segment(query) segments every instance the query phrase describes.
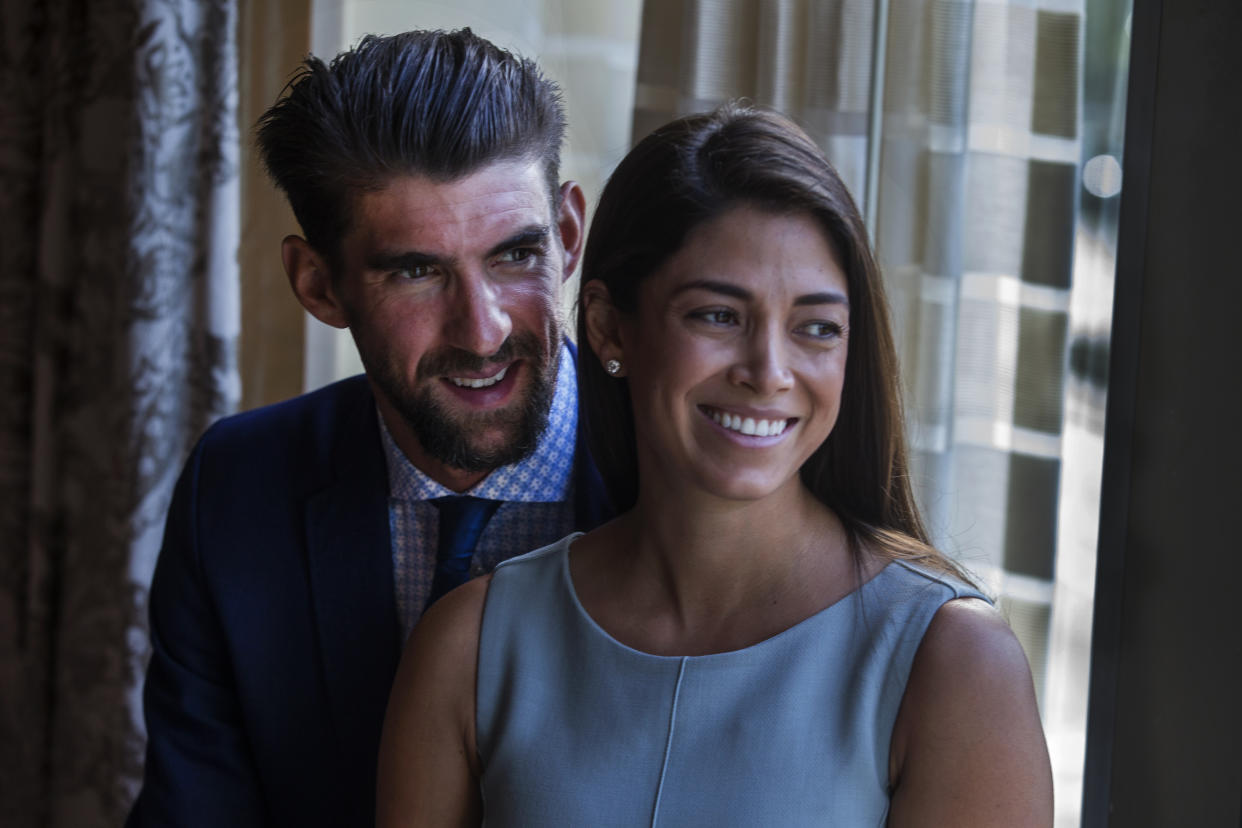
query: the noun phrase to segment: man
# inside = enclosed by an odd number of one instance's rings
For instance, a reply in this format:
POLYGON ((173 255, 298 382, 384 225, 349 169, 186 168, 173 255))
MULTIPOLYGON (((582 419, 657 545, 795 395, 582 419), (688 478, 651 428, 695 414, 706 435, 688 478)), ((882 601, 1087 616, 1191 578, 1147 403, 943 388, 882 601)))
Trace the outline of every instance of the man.
POLYGON ((509 557, 600 522, 603 489, 578 441, 573 357, 558 323, 559 289, 576 265, 583 246, 584 196, 576 183, 557 184, 564 120, 557 90, 534 66, 463 30, 368 38, 327 65, 311 57, 282 99, 260 121, 257 140, 268 171, 288 197, 304 234, 283 240, 282 260, 297 299, 321 322, 350 329, 366 371, 362 375, 275 406, 227 418, 206 432, 188 461, 173 499, 150 599, 152 654, 145 691, 148 743, 146 775, 130 825, 373 825, 375 765, 385 706, 403 639, 428 603, 452 585, 509 557), (442 500, 467 490, 474 499, 442 500))

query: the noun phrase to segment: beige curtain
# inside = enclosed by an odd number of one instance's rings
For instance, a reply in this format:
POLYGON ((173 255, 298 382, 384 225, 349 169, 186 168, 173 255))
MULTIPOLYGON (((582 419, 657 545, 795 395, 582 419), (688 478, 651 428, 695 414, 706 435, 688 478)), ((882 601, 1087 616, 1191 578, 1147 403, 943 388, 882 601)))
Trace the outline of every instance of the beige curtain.
POLYGON ((292 293, 280 259, 280 241, 288 234, 301 234, 285 196, 276 189, 264 171, 253 144, 253 127, 260 117, 274 102, 310 50, 311 0, 240 0, 238 27, 239 55, 239 103, 242 151, 240 159, 242 216, 239 257, 241 276, 241 327, 238 356, 242 378, 241 409, 249 409, 291 398, 303 392, 306 314, 292 293))
POLYGON ((644 2, 633 129, 635 140, 679 114, 708 109, 727 99, 743 97, 778 109, 794 117, 820 143, 856 197, 861 198, 865 184, 874 9, 873 2, 793 0, 649 0, 644 2))
POLYGON ((231 0, 0 0, 0 346, 0 740, 0 824, 7 826, 115 826, 121 824, 141 773, 143 740, 138 692, 146 655, 145 600, 173 482, 194 439, 211 420, 235 407, 240 388, 235 367, 237 324, 237 164, 235 10, 231 0))
POLYGON ((1066 352, 1079 152, 1081 2, 962 2, 926 0, 647 0, 644 9, 634 127, 635 139, 675 116, 740 96, 791 114, 819 141, 870 218, 894 308, 915 457, 914 479, 931 529, 941 547, 960 559, 992 587, 1025 646, 1042 689, 1056 558, 1066 352))

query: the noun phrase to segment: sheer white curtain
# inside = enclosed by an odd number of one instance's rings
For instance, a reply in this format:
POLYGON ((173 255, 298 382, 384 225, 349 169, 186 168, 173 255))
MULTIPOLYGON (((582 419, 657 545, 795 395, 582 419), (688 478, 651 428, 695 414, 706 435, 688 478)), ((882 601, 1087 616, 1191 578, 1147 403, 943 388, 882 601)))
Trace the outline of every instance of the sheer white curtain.
POLYGON ((1099 468, 1099 441, 1067 459, 1064 429, 1079 178, 1084 0, 650 0, 644 4, 635 117, 635 138, 673 117, 740 96, 780 109, 798 120, 829 154, 870 221, 893 306, 907 395, 915 484, 936 542, 978 575, 992 591, 1027 650, 1042 699, 1057 776, 1061 824, 1077 824, 1087 668, 1085 647, 1069 642, 1056 652, 1048 652, 1054 612, 1069 612, 1056 629, 1089 631, 1099 468), (1065 464, 1076 464, 1074 518, 1073 531, 1065 532, 1065 464), (1054 602, 1061 570, 1074 573, 1076 601, 1054 602))

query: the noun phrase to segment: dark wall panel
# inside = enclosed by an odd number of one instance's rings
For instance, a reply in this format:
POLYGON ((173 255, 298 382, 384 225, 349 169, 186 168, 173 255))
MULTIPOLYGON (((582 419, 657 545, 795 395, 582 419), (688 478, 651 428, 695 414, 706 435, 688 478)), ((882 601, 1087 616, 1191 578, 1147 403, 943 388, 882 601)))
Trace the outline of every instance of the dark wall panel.
POLYGON ((1240 825, 1242 754, 1242 547, 1236 518, 1242 511, 1242 386, 1238 365, 1242 350, 1242 61, 1242 5, 1235 0, 1135 0, 1134 60, 1150 61, 1132 68, 1125 185, 1147 190, 1143 205, 1123 200, 1118 283, 1107 433, 1084 825, 1240 825))

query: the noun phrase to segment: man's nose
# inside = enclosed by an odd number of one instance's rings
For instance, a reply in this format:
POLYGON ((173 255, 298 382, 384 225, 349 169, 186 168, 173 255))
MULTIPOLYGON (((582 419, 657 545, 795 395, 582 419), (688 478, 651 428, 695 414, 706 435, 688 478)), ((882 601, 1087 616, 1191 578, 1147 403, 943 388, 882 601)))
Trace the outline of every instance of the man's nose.
POLYGON ((789 352, 783 329, 777 324, 766 324, 748 333, 728 375, 732 382, 745 386, 761 396, 770 396, 793 386, 793 374, 789 360, 789 352))
POLYGON ((512 323, 504 302, 504 291, 483 273, 462 273, 457 275, 454 289, 449 294, 444 329, 446 343, 484 358, 497 352, 512 331, 512 323))

